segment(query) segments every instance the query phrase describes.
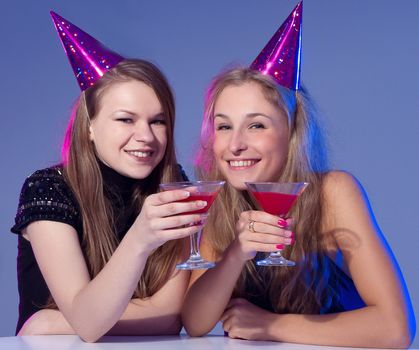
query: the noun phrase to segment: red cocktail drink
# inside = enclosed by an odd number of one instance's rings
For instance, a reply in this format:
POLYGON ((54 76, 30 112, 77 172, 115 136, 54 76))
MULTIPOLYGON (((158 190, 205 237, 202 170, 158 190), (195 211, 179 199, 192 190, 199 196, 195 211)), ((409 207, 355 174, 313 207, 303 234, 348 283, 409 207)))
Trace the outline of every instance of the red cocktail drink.
POLYGON ((298 197, 298 195, 282 193, 268 192, 252 192, 253 195, 265 212, 282 217, 286 215, 298 197))
MULTIPOLYGON (((246 182, 247 188, 263 210, 268 213, 280 217, 285 218, 300 194, 301 194, 309 183, 284 183, 262 182, 258 182, 250 183, 246 182)), ((273 252, 265 259, 257 261, 256 264, 262 266, 294 266, 295 262, 286 259, 282 256, 280 251, 273 252)))

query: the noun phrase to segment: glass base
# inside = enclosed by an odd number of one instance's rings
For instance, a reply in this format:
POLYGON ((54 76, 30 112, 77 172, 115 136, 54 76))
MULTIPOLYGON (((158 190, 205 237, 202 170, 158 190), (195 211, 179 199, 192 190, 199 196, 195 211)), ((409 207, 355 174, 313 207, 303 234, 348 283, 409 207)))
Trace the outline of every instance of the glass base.
POLYGON ((293 261, 288 260, 282 257, 273 257, 269 256, 268 258, 261 260, 260 260, 255 263, 259 266, 295 266, 296 263, 293 261))
POLYGON ((177 269, 185 270, 206 269, 212 268, 216 265, 214 262, 210 262, 205 260, 200 257, 198 258, 190 258, 186 261, 177 265, 176 266, 177 269))

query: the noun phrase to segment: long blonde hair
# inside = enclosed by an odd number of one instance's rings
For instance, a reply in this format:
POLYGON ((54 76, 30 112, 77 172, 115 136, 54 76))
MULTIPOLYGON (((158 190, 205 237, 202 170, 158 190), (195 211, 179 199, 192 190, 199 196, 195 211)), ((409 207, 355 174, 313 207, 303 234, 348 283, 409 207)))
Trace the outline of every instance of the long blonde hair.
MULTIPOLYGON (((196 159, 196 169, 199 177, 208 180, 226 180, 217 168, 212 148, 214 134, 213 119, 216 100, 227 86, 238 86, 251 82, 256 83, 261 87, 265 97, 268 101, 282 110, 288 116, 289 134, 289 148, 285 167, 282 173, 278 175, 278 182, 306 182, 310 183, 290 215, 294 220, 293 228, 297 236, 295 244, 285 249, 284 254, 298 263, 296 267, 287 268, 281 267, 257 268, 252 260, 247 262, 236 285, 234 295, 244 297, 257 296, 267 298, 273 310, 277 312, 308 313, 316 313, 339 301, 333 270, 334 266, 326 256, 324 246, 320 234, 323 214, 322 181, 328 168, 326 149, 321 130, 315 117, 315 109, 308 94, 304 88, 296 92, 276 84, 271 77, 263 75, 248 68, 237 68, 222 73, 213 80, 206 94, 204 117, 201 133, 201 143, 196 159)), ((227 183, 211 209, 213 210, 206 223, 205 236, 218 258, 235 238, 235 225, 241 212, 258 208, 246 192, 237 190, 227 183)))
MULTIPOLYGON (((158 165, 146 179, 139 180, 133 192, 132 201, 136 213, 139 214, 143 201, 147 195, 157 192, 159 183, 164 182, 181 180, 181 176, 176 159, 173 138, 175 115, 175 107, 173 94, 166 79, 159 69, 151 63, 143 60, 131 59, 120 62, 117 66, 110 70, 93 86, 81 94, 75 110, 69 124, 63 146, 64 175, 72 190, 79 204, 83 225, 83 238, 82 245, 91 278, 95 277, 109 260, 119 243, 116 236, 113 208, 109 199, 105 196, 103 179, 94 145, 89 138, 89 131, 90 121, 95 118, 104 91, 116 83, 135 80, 145 83, 153 89, 157 96, 166 117, 167 141, 167 146, 164 157, 158 165)), ((160 289, 169 278, 173 271, 174 265, 180 254, 180 245, 178 241, 169 241, 154 251, 148 259, 133 297, 144 298, 151 296, 160 289)))

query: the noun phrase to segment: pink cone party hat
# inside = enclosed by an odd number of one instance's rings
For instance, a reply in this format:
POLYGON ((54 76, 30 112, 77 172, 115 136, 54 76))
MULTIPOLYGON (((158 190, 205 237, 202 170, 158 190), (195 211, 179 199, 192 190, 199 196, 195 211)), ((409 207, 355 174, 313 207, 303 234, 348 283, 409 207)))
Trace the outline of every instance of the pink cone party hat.
POLYGON ((125 58, 108 49, 102 44, 94 38, 67 20, 63 18, 54 12, 50 11, 53 21, 77 80, 81 90, 83 91, 95 84, 107 71, 115 66, 125 58))
POLYGON ((300 85, 301 55, 302 33, 302 0, 294 9, 253 62, 250 67, 251 68, 265 74, 269 75, 274 78, 277 83, 290 89, 299 91, 300 85))

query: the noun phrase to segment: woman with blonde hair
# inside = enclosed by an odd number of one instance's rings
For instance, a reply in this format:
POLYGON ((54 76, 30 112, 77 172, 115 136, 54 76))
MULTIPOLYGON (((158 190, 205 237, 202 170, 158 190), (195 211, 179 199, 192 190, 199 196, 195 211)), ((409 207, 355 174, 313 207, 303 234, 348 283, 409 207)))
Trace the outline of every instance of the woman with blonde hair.
POLYGON ((226 184, 218 196, 206 224, 201 244, 201 252, 204 258, 217 261, 216 267, 205 271, 193 271, 182 311, 182 319, 187 332, 194 337, 208 333, 219 320, 230 337, 254 340, 265 340, 339 346, 400 348, 409 346, 414 336, 415 323, 411 305, 400 271, 373 217, 366 197, 359 183, 348 173, 328 170, 325 147, 310 96, 300 84, 301 20, 302 8, 300 3, 249 68, 236 68, 223 73, 215 78, 207 91, 197 168, 204 180, 225 180, 226 184), (295 183, 307 182, 308 186, 292 208, 288 218, 281 218, 260 210, 247 191, 246 182, 295 183), (296 262, 296 266, 260 266, 254 262, 264 253, 281 251, 289 259, 296 262))
POLYGON ((19 234, 18 275, 20 301, 17 331, 18 335, 39 334, 78 334, 84 341, 93 342, 105 334, 128 335, 178 334, 181 328, 180 310, 189 275, 175 270, 175 264, 183 259, 185 252, 183 238, 199 230, 200 215, 184 214, 205 206, 206 202, 179 203, 190 194, 182 190, 157 193, 160 182, 182 180, 185 176, 176 161, 173 138, 175 115, 173 95, 166 79, 157 67, 144 60, 126 59, 105 48, 93 38, 57 14, 51 13, 77 77, 82 92, 69 125, 63 149, 63 164, 37 171, 27 178, 23 186, 13 232, 19 234))

